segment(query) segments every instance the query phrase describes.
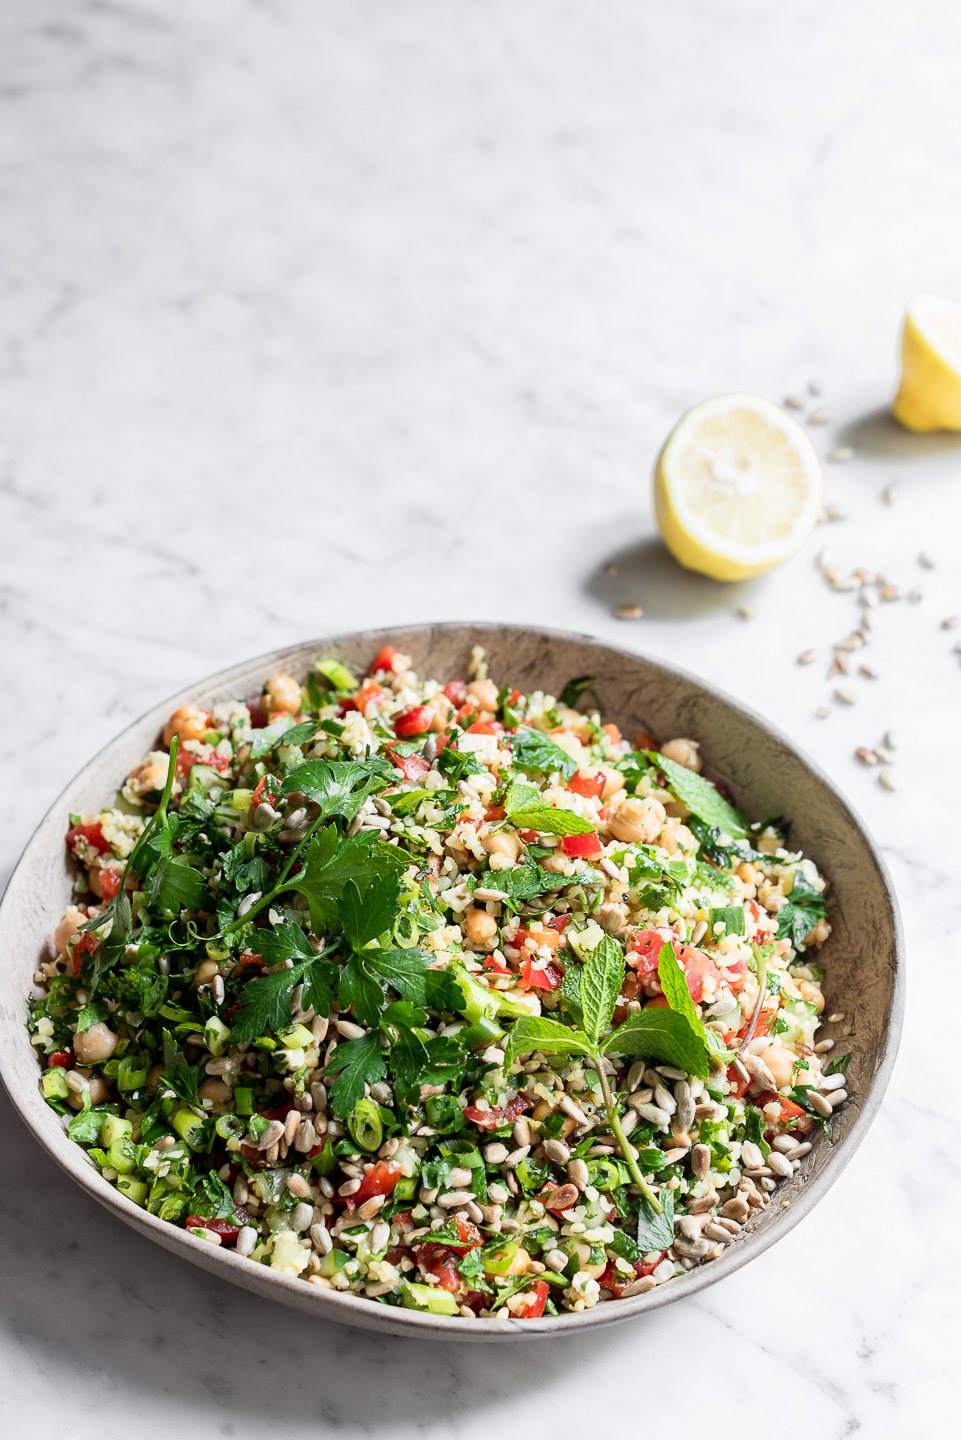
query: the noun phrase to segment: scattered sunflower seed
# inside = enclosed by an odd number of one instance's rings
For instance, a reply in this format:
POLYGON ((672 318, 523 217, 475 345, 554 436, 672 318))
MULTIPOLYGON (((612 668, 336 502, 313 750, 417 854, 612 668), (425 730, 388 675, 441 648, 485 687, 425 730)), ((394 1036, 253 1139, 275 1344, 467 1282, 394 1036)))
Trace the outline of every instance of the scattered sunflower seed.
POLYGON ((643 610, 641 606, 637 605, 626 605, 616 608, 614 612, 615 617, 624 620, 630 620, 642 618, 643 614, 643 610))
POLYGON ((901 597, 898 587, 888 584, 882 584, 880 591, 880 599, 885 602, 898 601, 901 597))
POLYGON ((831 418, 831 410, 827 407, 821 407, 811 413, 808 417, 809 424, 818 425, 827 423, 831 418))
POLYGON ((840 651, 836 651, 833 658, 831 665, 825 678, 830 679, 839 673, 848 674, 850 670, 850 663, 847 655, 840 651))
POLYGON ((883 740, 884 746, 890 750, 895 750, 897 746, 896 732, 890 728, 886 733, 883 740))
POLYGON ((823 570, 830 566, 833 560, 833 555, 828 548, 824 547, 819 553, 816 560, 817 567, 823 570))
POLYGON ((745 620, 753 619, 757 613, 755 607, 749 604, 743 604, 738 606, 736 612, 739 617, 745 620))
POLYGON ((816 712, 816 717, 821 719, 828 718, 831 713, 830 709, 827 707, 821 707, 816 712))
POLYGON ((941 628, 947 630, 955 628, 959 623, 959 617, 955 616, 947 618, 941 622, 941 628))
POLYGON ((798 656, 797 663, 803 665, 811 664, 818 656, 818 650, 811 649, 803 652, 798 656))
POLYGON ((784 404, 788 408, 799 410, 804 408, 806 402, 804 398, 796 395, 791 395, 786 397, 784 404))
POLYGON ((852 447, 848 446, 841 446, 834 449, 827 457, 829 462, 838 463, 844 463, 850 461, 854 455, 854 451, 852 447))
POLYGON ((861 664, 858 668, 861 675, 869 679, 878 679, 879 677, 878 672, 869 665, 867 664, 861 664))
POLYGON ((874 752, 878 760, 883 763, 892 763, 894 758, 892 753, 884 746, 877 746, 874 752))
POLYGON ((917 603, 921 601, 922 597, 922 591, 920 587, 914 587, 908 592, 907 597, 908 601, 912 603, 917 603))
POLYGON ((874 752, 864 747, 858 747, 855 752, 856 758, 863 764, 867 766, 875 766, 878 762, 878 757, 874 752))
POLYGON ((850 651, 854 649, 859 648, 864 645, 864 637, 860 632, 855 631, 844 640, 838 643, 835 648, 840 651, 850 651))
POLYGON ((832 505, 825 508, 824 513, 828 521, 840 521, 848 518, 847 513, 836 506, 832 505))
POLYGON ((604 573, 612 575, 617 574, 617 566, 611 562, 603 566, 604 573))
POLYGON ((876 591, 872 586, 863 585, 859 597, 859 602, 864 606, 868 608, 875 606, 877 599, 876 591))
POLYGON ((809 393, 814 396, 820 396, 824 390, 824 383, 822 379, 816 377, 810 380, 808 387, 809 393))
POLYGON ((897 788, 893 777, 889 771, 882 771, 878 777, 880 785, 887 790, 893 791, 897 788))
POLYGON ((835 689, 834 694, 836 699, 840 702, 847 705, 853 705, 857 703, 858 697, 856 693, 852 691, 840 689, 835 689))
POLYGON ((862 631, 866 631, 872 629, 876 622, 875 611, 870 608, 863 610, 860 623, 862 631))
POLYGON ((845 1012, 835 1012, 828 1016, 828 1023, 842 1023, 846 1017, 845 1012))
POLYGON ((898 497, 898 490, 896 486, 892 484, 886 487, 882 492, 881 498, 886 504, 891 505, 895 503, 898 497))
POLYGON ((924 569, 932 569, 936 568, 934 560, 925 552, 921 552, 918 556, 918 562, 924 569))

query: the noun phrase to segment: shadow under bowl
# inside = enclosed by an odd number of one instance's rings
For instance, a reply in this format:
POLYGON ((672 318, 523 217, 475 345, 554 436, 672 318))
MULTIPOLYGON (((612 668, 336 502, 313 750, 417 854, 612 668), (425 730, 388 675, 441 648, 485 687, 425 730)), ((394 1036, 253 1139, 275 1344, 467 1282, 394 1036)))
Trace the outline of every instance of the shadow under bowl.
POLYGON ((157 706, 110 743, 67 787, 35 832, 8 886, 0 911, 0 1074, 21 1118, 45 1149, 79 1185, 123 1221, 173 1253, 247 1289, 302 1311, 375 1331, 435 1339, 495 1341, 567 1334, 630 1318, 694 1294, 746 1264, 788 1232, 826 1194, 864 1137, 883 1097, 897 1049, 903 1011, 902 942, 897 905, 883 860, 858 818, 828 779, 765 721, 681 670, 578 635, 499 624, 449 624, 372 630, 331 637, 276 651, 203 680, 157 706), (485 647, 493 677, 510 680, 517 688, 558 694, 570 677, 592 675, 606 716, 628 737, 641 728, 663 739, 683 734, 700 742, 708 771, 752 818, 784 813, 793 817, 789 843, 813 858, 830 882, 832 935, 822 953, 828 1013, 843 1012, 851 1050, 851 1097, 795 1173, 776 1193, 791 1206, 771 1205, 742 1232, 721 1257, 639 1297, 603 1303, 591 1310, 532 1320, 467 1320, 421 1313, 315 1287, 216 1248, 136 1207, 106 1181, 65 1133, 39 1091, 37 1058, 26 1031, 26 999, 38 961, 51 953, 51 935, 74 891, 64 840, 68 813, 91 813, 102 808, 131 767, 153 746, 173 708, 257 695, 266 679, 280 668, 302 679, 316 658, 338 658, 363 674, 374 654, 388 642, 409 655, 419 676, 446 678, 464 677, 473 645, 485 647))

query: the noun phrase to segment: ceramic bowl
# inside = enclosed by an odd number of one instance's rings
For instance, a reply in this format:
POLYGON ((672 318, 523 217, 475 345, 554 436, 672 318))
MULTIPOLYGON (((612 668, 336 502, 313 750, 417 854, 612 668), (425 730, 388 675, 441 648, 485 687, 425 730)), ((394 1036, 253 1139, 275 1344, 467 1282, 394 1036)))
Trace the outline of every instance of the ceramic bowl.
MULTIPOLYGON (((158 705, 107 746, 67 787, 35 832, 9 884, 0 912, 0 1072, 15 1106, 40 1143, 80 1186, 123 1221, 175 1254, 256 1293, 297 1309, 371 1330, 451 1340, 515 1340, 594 1328, 649 1312, 715 1284, 758 1255, 793 1228, 826 1194, 862 1140, 880 1104, 895 1057, 902 1017, 901 936, 897 906, 884 863, 864 827, 826 776, 762 719, 683 671, 582 636, 506 625, 443 624, 338 635, 274 652, 205 679, 158 705), (850 1099, 790 1180, 776 1193, 791 1206, 772 1205, 730 1245, 721 1258, 636 1298, 599 1304, 592 1310, 533 1320, 466 1320, 424 1314, 309 1285, 210 1245, 136 1207, 104 1180, 67 1136, 39 1093, 37 1060, 24 1027, 27 995, 38 960, 52 954, 51 934, 71 898, 73 878, 64 843, 68 813, 96 812, 111 797, 122 777, 156 744, 165 719, 180 705, 256 695, 265 679, 281 668, 302 679, 316 658, 341 658, 360 674, 385 642, 409 654, 420 676, 464 677, 473 645, 485 646, 493 678, 558 695, 571 677, 593 675, 604 712, 629 737, 641 728, 663 739, 681 735, 700 741, 708 775, 722 782, 751 819, 786 813, 791 819, 790 843, 812 857, 831 882, 833 932, 821 955, 826 971, 826 1013, 843 1012, 846 1027, 853 1024, 850 1099)), ((822 1036, 839 1030, 828 1023, 822 1036)))

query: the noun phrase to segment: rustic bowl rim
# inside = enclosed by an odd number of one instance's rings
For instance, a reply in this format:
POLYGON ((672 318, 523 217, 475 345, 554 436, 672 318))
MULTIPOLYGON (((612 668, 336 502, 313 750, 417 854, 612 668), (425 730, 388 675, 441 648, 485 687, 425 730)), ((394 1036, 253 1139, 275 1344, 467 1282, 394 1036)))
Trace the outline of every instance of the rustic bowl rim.
POLYGON ((173 709, 229 684, 233 676, 283 663, 285 659, 361 639, 374 646, 429 637, 438 632, 463 632, 475 642, 506 631, 551 641, 593 647, 629 665, 640 662, 708 694, 793 754, 846 814, 877 871, 888 898, 894 966, 890 1006, 874 1073, 859 1084, 859 1109, 853 1124, 800 1194, 773 1222, 712 1262, 642 1296, 537 1320, 467 1320, 375 1304, 367 1298, 316 1287, 246 1261, 229 1250, 211 1245, 133 1205, 98 1173, 79 1146, 69 1140, 36 1086, 13 1068, 12 1045, 32 1050, 17 1014, 19 967, 9 967, 16 976, 11 1006, 7 980, 0 974, 0 1077, 20 1118, 50 1156, 83 1189, 132 1228, 211 1273, 279 1303, 338 1322, 383 1333, 466 1342, 529 1339, 565 1335, 633 1318, 696 1294, 750 1262, 789 1232, 824 1196, 860 1146, 880 1106, 896 1058, 904 1013, 903 934, 897 899, 886 864, 863 821, 835 784, 805 752, 770 722, 711 683, 668 661, 622 648, 585 633, 504 622, 450 621, 374 628, 301 641, 230 666, 188 686, 151 707, 99 750, 64 788, 38 824, 6 886, 0 905, 0 953, 9 954, 16 945, 19 900, 30 897, 30 869, 46 849, 51 820, 64 814, 70 794, 115 751, 121 752, 129 733, 153 719, 159 728, 173 709))

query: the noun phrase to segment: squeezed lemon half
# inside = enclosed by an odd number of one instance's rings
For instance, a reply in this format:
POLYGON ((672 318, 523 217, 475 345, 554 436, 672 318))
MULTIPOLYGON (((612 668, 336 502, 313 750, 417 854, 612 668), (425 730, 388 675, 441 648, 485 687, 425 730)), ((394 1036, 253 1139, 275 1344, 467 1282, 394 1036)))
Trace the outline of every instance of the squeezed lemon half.
POLYGON ((803 429, 780 407, 758 396, 744 393, 716 397, 692 408, 680 420, 661 450, 654 472, 655 513, 665 543, 682 566, 721 580, 738 580, 752 577, 780 564, 798 549, 817 521, 822 504, 823 479, 817 453, 803 429))
POLYGON ((915 296, 907 307, 901 337, 901 376, 899 389, 892 405, 893 416, 904 426, 913 431, 961 430, 961 304, 940 295, 928 293, 915 296))

